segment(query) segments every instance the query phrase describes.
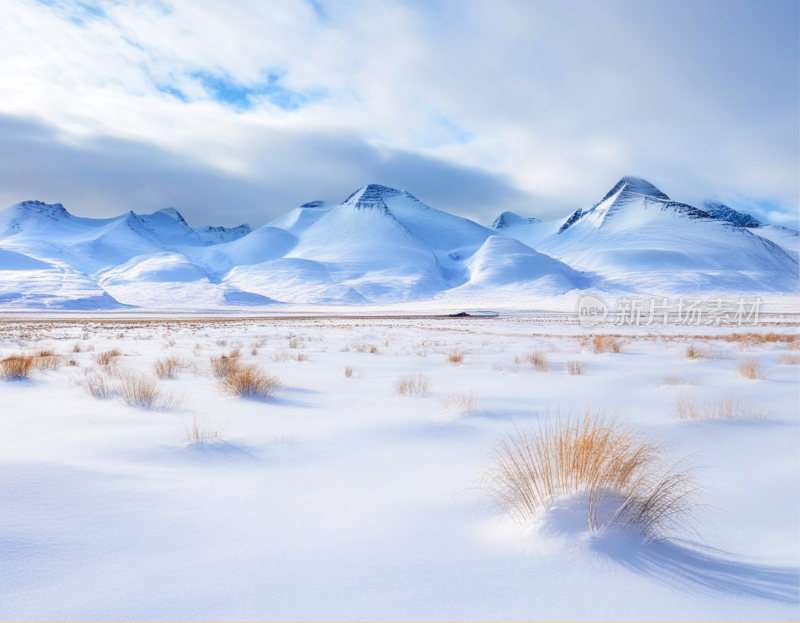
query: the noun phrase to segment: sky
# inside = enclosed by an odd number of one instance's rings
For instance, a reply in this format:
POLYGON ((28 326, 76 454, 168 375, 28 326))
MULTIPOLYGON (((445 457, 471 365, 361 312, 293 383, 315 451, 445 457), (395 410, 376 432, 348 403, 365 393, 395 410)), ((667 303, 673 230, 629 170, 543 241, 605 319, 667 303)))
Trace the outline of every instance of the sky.
POLYGON ((176 207, 192 225, 261 225, 300 204, 317 199, 338 203, 363 184, 378 183, 407 190, 428 204, 488 224, 504 209, 544 219, 560 218, 596 202, 624 175, 644 177, 674 199, 697 205, 712 198, 773 223, 798 228, 800 197, 800 4, 794 0, 543 1, 315 0, 258 1, 162 0, 126 2, 4 0, 0 5, 0 208, 28 199, 62 203, 75 215, 98 217, 176 207))

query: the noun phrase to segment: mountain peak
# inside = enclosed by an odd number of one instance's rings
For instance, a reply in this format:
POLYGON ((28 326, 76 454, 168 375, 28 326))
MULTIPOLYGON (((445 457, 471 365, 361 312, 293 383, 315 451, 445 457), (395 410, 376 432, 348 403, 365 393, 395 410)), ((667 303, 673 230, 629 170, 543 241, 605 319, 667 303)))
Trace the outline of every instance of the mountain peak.
POLYGON ((500 214, 491 226, 491 229, 498 230, 518 225, 527 224, 531 224, 541 222, 540 219, 531 217, 529 218, 522 217, 515 213, 510 211, 505 211, 500 214))
POLYGON ((303 208, 319 208, 324 206, 325 202, 322 200, 315 200, 303 204, 298 207, 303 208))
POLYGON ((703 204, 703 208, 712 218, 725 221, 739 227, 755 228, 762 227, 763 223, 746 213, 739 212, 719 202, 707 201, 703 204))
POLYGON ((59 203, 53 204, 49 204, 36 200, 27 200, 10 207, 31 214, 40 214, 43 216, 54 219, 65 218, 71 217, 71 214, 65 209, 63 205, 59 203))
POLYGON ((391 197, 403 194, 403 191, 378 184, 369 184, 360 188, 350 195, 343 203, 349 203, 361 208, 372 207, 386 207, 382 200, 387 197, 391 197))
POLYGON ((652 184, 644 179, 633 176, 624 176, 606 195, 602 201, 604 201, 615 194, 620 191, 627 193, 633 193, 664 200, 669 200, 669 197, 652 184))
POLYGON ((159 213, 167 215, 176 220, 185 224, 186 222, 182 216, 176 209, 172 207, 168 207, 157 211, 159 213))

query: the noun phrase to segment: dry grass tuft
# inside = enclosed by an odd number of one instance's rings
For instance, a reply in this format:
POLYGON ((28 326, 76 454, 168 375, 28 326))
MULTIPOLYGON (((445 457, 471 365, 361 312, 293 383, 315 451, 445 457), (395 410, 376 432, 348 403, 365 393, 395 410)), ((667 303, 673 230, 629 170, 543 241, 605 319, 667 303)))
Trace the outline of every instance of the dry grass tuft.
POLYGON ((595 335, 591 341, 594 352, 598 354, 605 353, 618 353, 622 352, 623 346, 619 340, 611 336, 599 335, 595 335))
POLYGON ((116 390, 108 380, 107 376, 96 372, 92 370, 86 370, 83 375, 73 378, 73 383, 84 390, 88 394, 94 398, 99 399, 106 399, 116 394, 116 390))
POLYGON ((766 374, 758 360, 750 359, 741 362, 736 368, 737 374, 743 378, 749 380, 761 380, 766 379, 766 374))
POLYGON ((239 367, 239 358, 238 351, 233 351, 228 355, 223 354, 218 357, 211 357, 210 359, 213 375, 219 379, 225 379, 231 376, 239 367))
POLYGON ((32 356, 20 355, 13 355, 0 361, 0 376, 5 379, 10 380, 23 380, 28 379, 32 368, 34 367, 34 359, 32 356))
POLYGON ((96 363, 103 366, 107 366, 115 362, 116 359, 122 355, 121 351, 115 348, 110 350, 100 352, 94 355, 94 359, 96 363))
POLYGON ((153 365, 153 371, 156 377, 160 379, 174 379, 179 371, 187 367, 187 364, 177 357, 168 357, 163 359, 158 359, 153 365))
POLYGON ((792 351, 800 351, 800 339, 799 339, 795 337, 789 344, 789 349, 792 351))
POLYGON ((57 369, 63 365, 63 358, 58 355, 46 355, 42 356, 36 356, 34 359, 34 366, 40 370, 53 370, 57 369))
POLYGON ((705 419, 764 419, 769 417, 767 412, 750 406, 738 396, 730 395, 714 400, 706 400, 701 404, 688 396, 680 394, 676 397, 676 409, 678 416, 682 419, 696 420, 705 419))
POLYGON ((778 357, 777 363, 781 365, 800 365, 800 355, 791 353, 793 354, 783 354, 778 357))
POLYGON ((225 425, 213 425, 198 418, 194 417, 191 423, 184 422, 185 437, 184 438, 186 443, 191 444, 213 443, 221 441, 225 425))
POLYGON ((343 374, 345 378, 351 378, 353 377, 355 373, 355 369, 351 366, 347 366, 346 365, 343 371, 343 374))
POLYGON ((493 465, 482 474, 481 485, 488 497, 518 522, 530 521, 550 509, 554 501, 569 495, 586 506, 589 531, 599 531, 615 525, 636 529, 649 541, 692 528, 694 511, 698 509, 696 495, 698 491, 691 467, 683 461, 676 463, 668 459, 663 445, 644 437, 633 428, 621 425, 600 413, 592 415, 588 410, 582 419, 562 418, 540 424, 537 430, 527 432, 516 429, 515 434, 501 438, 492 451, 493 465))
POLYGON ((56 356, 56 352, 52 347, 44 345, 40 345, 34 352, 34 357, 52 357, 56 356))
POLYGON ((413 374, 398 380, 395 385, 395 393, 399 395, 408 397, 428 394, 430 390, 429 380, 424 374, 420 373, 415 375, 413 374))
POLYGON ((448 362, 455 365, 462 363, 464 359, 464 353, 460 351, 452 351, 448 356, 448 362))
POLYGON ((565 364, 565 369, 568 375, 586 375, 586 366, 580 362, 574 361, 570 361, 565 364))
POLYGON ((473 392, 463 392, 446 396, 442 402, 443 410, 452 413, 467 413, 477 411, 478 407, 478 402, 473 392))
POLYGON ((707 357, 705 351, 692 344, 687 347, 684 352, 684 358, 688 360, 694 360, 707 357))
POLYGON ((227 394, 247 398, 258 398, 262 399, 272 397, 281 384, 277 377, 265 374, 255 363, 250 365, 237 367, 231 374, 220 382, 220 389, 227 394))
POLYGON ((151 409, 156 408, 162 395, 156 380, 152 378, 141 374, 137 372, 127 371, 119 372, 119 379, 118 390, 121 400, 126 406, 147 409, 151 409))
POLYGON ((298 346, 298 338, 294 337, 288 340, 288 348, 292 349, 296 349, 298 346))
POLYGON ((514 362, 517 365, 527 365, 525 364, 533 365, 536 370, 543 373, 549 373, 549 365, 547 355, 541 351, 534 351, 525 355, 515 357, 514 362))

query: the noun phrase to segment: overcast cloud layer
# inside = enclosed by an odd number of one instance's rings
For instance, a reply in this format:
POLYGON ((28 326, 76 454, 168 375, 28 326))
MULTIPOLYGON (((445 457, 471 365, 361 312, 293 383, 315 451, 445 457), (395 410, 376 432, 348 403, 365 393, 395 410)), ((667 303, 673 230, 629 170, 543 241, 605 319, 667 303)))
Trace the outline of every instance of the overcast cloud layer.
POLYGON ((713 197, 779 224, 798 225, 800 153, 800 7, 796 1, 540 2, 327 2, 323 0, 219 3, 190 0, 120 3, 5 0, 0 8, 0 206, 32 198, 62 203, 79 215, 110 216, 131 209, 141 213, 173 205, 193 224, 261 224, 299 204, 316 198, 339 202, 357 187, 372 181, 406 189, 428 203, 487 223, 504 209, 549 219, 595 202, 625 173, 645 177, 673 198, 696 204, 713 197))

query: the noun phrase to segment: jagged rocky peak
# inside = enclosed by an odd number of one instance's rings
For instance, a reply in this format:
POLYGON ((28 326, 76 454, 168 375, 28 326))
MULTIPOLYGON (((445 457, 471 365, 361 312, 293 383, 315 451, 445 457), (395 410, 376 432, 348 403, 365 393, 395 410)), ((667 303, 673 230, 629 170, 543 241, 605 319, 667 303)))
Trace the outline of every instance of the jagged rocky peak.
POLYGON ((390 197, 406 194, 405 191, 395 189, 378 184, 369 184, 360 188, 349 196, 343 203, 351 205, 357 208, 373 208, 388 209, 383 199, 390 197))
POLYGON ((739 212, 719 202, 708 201, 703 204, 703 208, 712 218, 725 221, 739 227, 755 228, 762 227, 763 223, 746 213, 739 212))
POLYGON ((72 216, 61 203, 49 204, 36 200, 29 200, 18 203, 9 209, 25 212, 29 214, 40 214, 49 218, 68 218, 72 216))
POLYGON ((515 213, 510 211, 505 211, 497 217, 491 226, 491 229, 498 230, 519 225, 530 224, 541 222, 540 219, 529 217, 522 217, 515 213))
POLYGON ((320 208, 325 206, 325 202, 322 200, 315 200, 303 204, 298 207, 303 208, 320 208))
POLYGON ((669 200, 669 197, 648 181, 634 176, 624 176, 606 195, 602 201, 604 201, 621 190, 624 194, 633 193, 663 200, 669 200))
POLYGON ((163 214, 168 216, 174 219, 180 223, 188 227, 188 224, 180 213, 173 207, 169 207, 157 211, 157 213, 163 214))
POLYGON ((194 232, 202 238, 211 243, 225 242, 229 242, 243 237, 252 231, 251 227, 247 224, 243 224, 234 227, 214 226, 206 226, 194 228, 194 232))

